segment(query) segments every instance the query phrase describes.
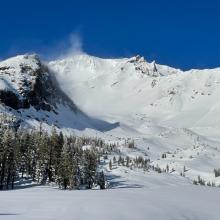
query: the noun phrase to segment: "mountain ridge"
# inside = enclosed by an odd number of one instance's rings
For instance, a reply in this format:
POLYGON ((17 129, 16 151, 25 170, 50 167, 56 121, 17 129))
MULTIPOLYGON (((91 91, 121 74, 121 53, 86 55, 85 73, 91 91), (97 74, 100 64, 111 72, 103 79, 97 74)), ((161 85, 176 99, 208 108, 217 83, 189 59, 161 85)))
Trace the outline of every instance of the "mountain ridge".
POLYGON ((81 111, 74 103, 60 88, 59 84, 51 70, 49 70, 48 66, 40 60, 39 56, 35 55, 22 55, 10 58, 4 61, 0 62, 0 99, 2 107, 1 111, 12 114, 17 117, 21 121, 27 121, 27 119, 31 119, 44 122, 49 125, 53 124, 58 127, 65 125, 70 128, 75 127, 80 130, 87 127, 99 130, 103 127, 111 125, 106 122, 90 117, 81 111), (69 118, 66 123, 61 119, 57 121, 58 115, 69 118), (71 121, 73 125, 71 127, 71 121))
MULTIPOLYGON (((182 172, 184 166, 188 167, 187 177, 193 181, 199 175, 207 181, 214 181, 220 185, 220 179, 213 176, 213 169, 218 168, 220 155, 219 145, 220 119, 219 115, 220 109, 219 93, 220 89, 220 69, 183 71, 154 63, 149 63, 143 58, 139 56, 120 59, 102 59, 83 54, 79 54, 46 63, 41 62, 55 79, 48 84, 45 89, 52 89, 52 100, 44 98, 41 93, 37 93, 38 99, 45 101, 52 106, 52 110, 39 108, 31 104, 26 108, 13 109, 1 103, 0 111, 16 117, 21 121, 19 126, 30 127, 39 127, 41 122, 44 129, 49 132, 53 126, 67 134, 76 134, 80 136, 88 136, 99 137, 109 142, 118 143, 121 154, 128 155, 132 157, 143 155, 149 157, 152 165, 165 169, 168 164, 174 175, 182 172), (64 99, 57 91, 59 87, 76 108, 74 112, 69 105, 57 100, 64 99), (124 147, 126 140, 134 140, 135 150, 124 147), (166 158, 160 158, 166 153, 166 158)), ((32 82, 28 71, 22 71, 20 59, 28 55, 13 58, 15 63, 7 60, 0 63, 1 72, 0 91, 6 88, 17 93, 23 97, 18 84, 22 75, 26 76, 27 81, 32 82), (15 70, 8 68, 6 64, 18 66, 16 74, 18 81, 12 80, 13 74, 9 75, 5 72, 15 70), (9 88, 4 82, 8 82, 9 88)), ((31 69, 36 68, 34 63, 31 69)))

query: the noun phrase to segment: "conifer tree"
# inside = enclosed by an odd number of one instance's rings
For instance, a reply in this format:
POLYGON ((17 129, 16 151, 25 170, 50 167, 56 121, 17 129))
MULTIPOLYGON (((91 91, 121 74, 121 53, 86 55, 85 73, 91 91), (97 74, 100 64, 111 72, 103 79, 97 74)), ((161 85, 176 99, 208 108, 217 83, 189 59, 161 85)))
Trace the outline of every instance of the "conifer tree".
POLYGON ((104 172, 103 171, 99 173, 98 174, 98 184, 100 187, 100 189, 105 189, 106 185, 105 187, 106 182, 104 172))
POLYGON ((109 164, 109 170, 112 170, 112 161, 110 159, 109 164))
POLYGON ((87 149, 87 150, 84 151, 84 171, 83 169, 84 176, 84 180, 86 184, 87 184, 89 189, 91 189, 93 184, 95 181, 95 177, 97 169, 97 157, 93 150, 91 151, 87 149))

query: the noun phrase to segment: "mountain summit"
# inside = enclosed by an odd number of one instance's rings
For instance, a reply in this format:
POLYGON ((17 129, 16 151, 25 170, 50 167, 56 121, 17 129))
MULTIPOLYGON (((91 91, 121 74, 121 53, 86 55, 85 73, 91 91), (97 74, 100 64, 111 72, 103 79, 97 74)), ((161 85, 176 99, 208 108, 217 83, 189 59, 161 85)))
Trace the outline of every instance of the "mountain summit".
POLYGON ((43 122, 49 125, 55 124, 58 127, 75 128, 80 130, 85 128, 102 129, 108 128, 108 123, 90 117, 81 111, 67 95, 61 90, 59 85, 52 70, 50 70, 47 64, 43 63, 37 55, 20 55, 0 62, 0 97, 2 112, 10 113, 24 123, 33 126, 38 126, 36 122, 43 122))

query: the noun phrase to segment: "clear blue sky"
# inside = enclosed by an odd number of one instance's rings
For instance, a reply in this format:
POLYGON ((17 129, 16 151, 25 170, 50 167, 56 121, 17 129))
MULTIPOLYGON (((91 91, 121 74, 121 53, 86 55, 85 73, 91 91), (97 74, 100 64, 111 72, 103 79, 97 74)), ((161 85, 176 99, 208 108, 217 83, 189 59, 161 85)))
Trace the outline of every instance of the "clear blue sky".
POLYGON ((159 63, 166 64, 184 69, 213 67, 220 66, 220 1, 186 0, 154 0, 150 1, 146 0, 105 0, 101 1, 93 0, 85 0, 73 1, 63 0, 59 1, 39 0, 35 1, 29 0, 11 1, 1 0, 0 23, 0 58, 2 59, 12 55, 28 52, 37 52, 46 56, 50 53, 57 53, 64 47, 68 47, 68 39, 71 33, 77 32, 83 38, 83 49, 90 54, 103 57, 114 57, 131 56, 137 54, 143 55, 148 60, 155 60, 159 63))

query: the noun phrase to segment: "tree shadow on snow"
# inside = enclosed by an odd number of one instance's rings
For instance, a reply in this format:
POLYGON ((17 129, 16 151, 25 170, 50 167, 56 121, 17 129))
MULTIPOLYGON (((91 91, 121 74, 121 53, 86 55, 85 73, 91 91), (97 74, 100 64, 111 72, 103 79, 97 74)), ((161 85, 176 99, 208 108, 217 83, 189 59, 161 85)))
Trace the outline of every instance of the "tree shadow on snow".
MULTIPOLYGON (((30 188, 42 185, 38 183, 33 183, 31 179, 19 179, 21 180, 17 180, 14 185, 14 189, 13 190, 18 190, 30 188)), ((9 188, 8 190, 12 190, 12 189, 9 188)))
POLYGON ((0 216, 11 216, 12 214, 12 216, 16 215, 20 215, 16 213, 0 213, 0 216))
POLYGON ((110 189, 116 189, 129 188, 127 189, 132 188, 143 188, 143 185, 130 183, 124 180, 121 180, 121 176, 110 174, 106 176, 106 178, 109 183, 110 183, 109 188, 110 189))

